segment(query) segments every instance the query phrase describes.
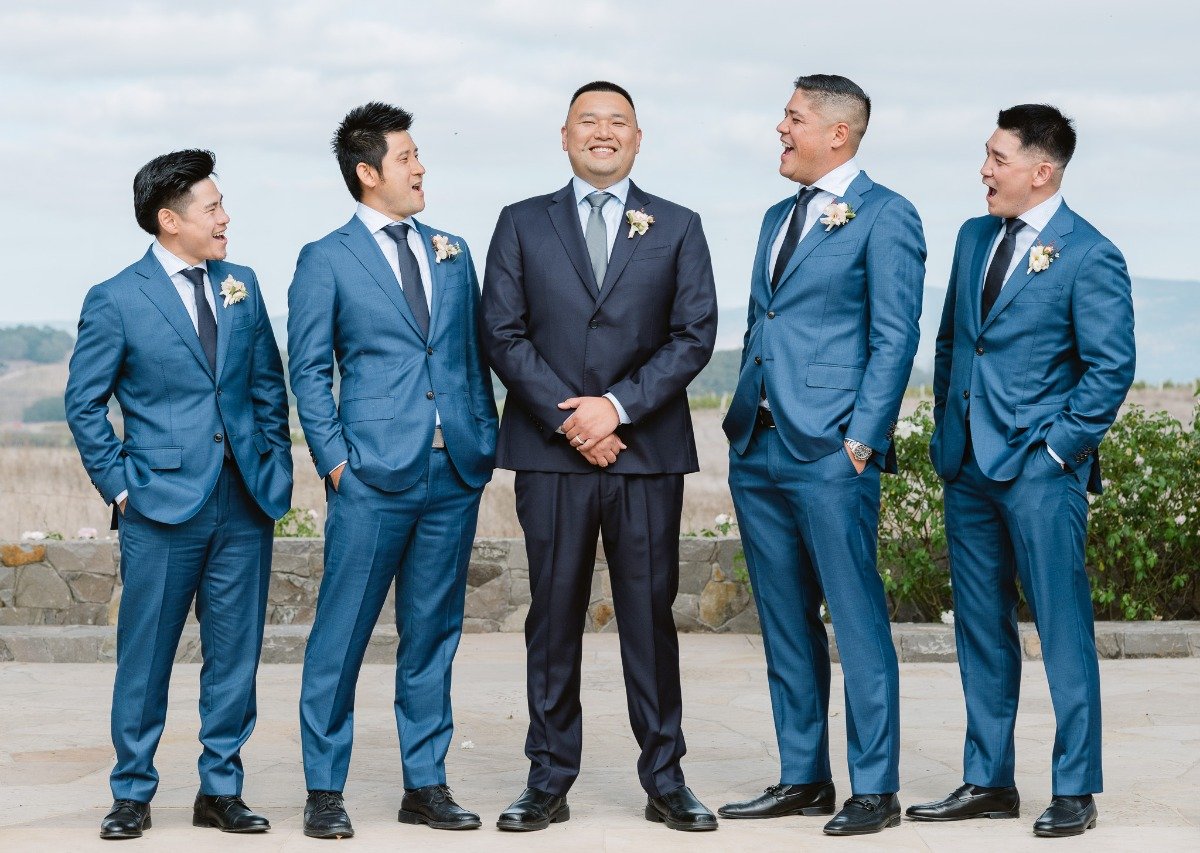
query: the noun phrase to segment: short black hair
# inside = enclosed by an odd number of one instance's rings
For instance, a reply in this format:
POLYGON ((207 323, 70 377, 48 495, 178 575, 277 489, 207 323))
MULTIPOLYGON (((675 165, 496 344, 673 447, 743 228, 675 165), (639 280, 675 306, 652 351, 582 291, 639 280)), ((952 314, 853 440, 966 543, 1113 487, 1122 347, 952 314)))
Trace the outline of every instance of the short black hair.
POLYGON ((608 81, 593 81, 578 88, 574 93, 571 99, 568 108, 569 112, 578 98, 587 93, 594 92, 609 92, 617 94, 627 100, 636 114, 636 108, 631 96, 628 91, 619 85, 608 81))
POLYGON ((158 156, 143 166, 136 174, 133 181, 134 208, 135 218, 139 226, 151 235, 157 236, 159 232, 158 212, 165 207, 181 213, 183 208, 190 199, 192 187, 215 173, 215 156, 211 151, 200 149, 188 149, 158 156))
POLYGON ((833 107, 838 109, 850 119, 851 128, 861 141, 869 123, 871 108, 871 100, 862 88, 844 76, 824 74, 814 74, 797 77, 794 83, 795 89, 806 91, 820 107, 833 107))
POLYGON ((339 126, 332 140, 332 147, 347 187, 355 200, 362 200, 363 189, 357 174, 358 163, 364 163, 381 172, 388 145, 386 135, 390 133, 407 131, 412 127, 413 115, 404 109, 380 102, 370 102, 350 110, 339 126))
POLYGON ((1022 147, 1037 150, 1056 163, 1060 169, 1065 168, 1074 154, 1077 139, 1072 120, 1067 117, 1056 107, 1046 104, 1022 104, 999 111, 997 124, 1000 129, 1012 132, 1020 139, 1022 147))

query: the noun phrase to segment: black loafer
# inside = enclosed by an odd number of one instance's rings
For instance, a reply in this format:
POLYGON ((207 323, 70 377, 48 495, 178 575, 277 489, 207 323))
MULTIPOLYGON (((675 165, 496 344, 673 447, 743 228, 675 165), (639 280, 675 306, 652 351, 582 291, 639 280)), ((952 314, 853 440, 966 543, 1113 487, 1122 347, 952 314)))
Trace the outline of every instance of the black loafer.
POLYGON ((326 839, 336 839, 353 837, 354 831, 344 805, 342 793, 337 791, 310 790, 305 804, 303 832, 305 836, 326 839))
POLYGON ((824 834, 840 836, 878 833, 884 829, 898 826, 900 822, 900 803, 895 793, 889 794, 870 794, 854 795, 844 803, 840 812, 823 827, 824 834))
POLYGON ((947 797, 938 801, 910 806, 905 813, 911 819, 921 821, 954 821, 974 818, 1011 819, 1020 817, 1020 798, 1016 787, 987 788, 965 783, 947 797))
POLYGON ((528 788, 498 817, 497 824, 498 829, 513 831, 530 831, 546 829, 551 823, 560 823, 569 820, 570 813, 566 798, 554 795, 535 788, 528 788))
POLYGON ((127 799, 114 800, 113 806, 102 821, 100 835, 101 839, 119 839, 138 838, 143 835, 143 830, 152 828, 150 804, 127 799))
POLYGON ((648 821, 664 823, 671 829, 683 831, 712 831, 718 828, 717 820, 714 814, 697 799, 686 785, 658 797, 649 797, 645 810, 645 816, 648 821))
POLYGON ((217 828, 224 832, 237 833, 254 833, 265 832, 270 829, 269 821, 264 817, 253 812, 239 796, 211 796, 198 793, 193 807, 193 826, 217 828))
POLYGON ((832 780, 802 785, 789 785, 781 784, 769 787, 759 796, 749 800, 729 803, 717 810, 720 817, 738 819, 758 819, 797 815, 812 816, 833 814, 835 810, 835 788, 832 780))
POLYGON ((1081 796, 1054 796, 1050 805, 1036 821, 1033 828, 1035 835, 1043 837, 1066 837, 1080 835, 1096 826, 1098 812, 1093 798, 1090 794, 1081 796))
POLYGON ((482 826, 478 815, 464 809, 455 802, 449 788, 444 785, 430 785, 411 790, 406 789, 398 815, 399 822, 407 824, 423 824, 435 829, 452 830, 474 829, 482 826))

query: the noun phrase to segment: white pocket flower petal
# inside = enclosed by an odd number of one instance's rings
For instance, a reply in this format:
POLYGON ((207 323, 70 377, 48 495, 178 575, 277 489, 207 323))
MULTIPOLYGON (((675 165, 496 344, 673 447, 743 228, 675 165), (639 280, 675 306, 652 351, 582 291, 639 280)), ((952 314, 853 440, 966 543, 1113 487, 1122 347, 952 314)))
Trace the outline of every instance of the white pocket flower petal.
POLYGON ((227 308, 244 300, 247 295, 247 289, 245 284, 237 280, 230 274, 221 285, 220 289, 220 293, 223 298, 223 307, 227 308))

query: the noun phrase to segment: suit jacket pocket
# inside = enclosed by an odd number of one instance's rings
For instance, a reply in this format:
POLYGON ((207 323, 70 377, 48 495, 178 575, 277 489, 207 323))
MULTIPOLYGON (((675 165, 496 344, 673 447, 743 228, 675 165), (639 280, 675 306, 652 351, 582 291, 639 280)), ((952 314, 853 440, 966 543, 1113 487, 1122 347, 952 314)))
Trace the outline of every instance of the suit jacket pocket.
POLYGON ((1051 302, 1059 300, 1063 293, 1063 283, 1052 281, 1038 281, 1039 274, 1034 274, 1034 279, 1027 284, 1015 298, 1015 301, 1040 302, 1051 302))
POLYGON ((656 259, 666 257, 672 254, 673 250, 672 246, 664 244, 650 246, 639 246, 631 259, 631 262, 656 259))
POLYGON ((162 447, 160 448, 143 448, 131 451, 131 455, 142 458, 151 470, 172 470, 179 469, 182 464, 182 447, 162 447))
POLYGON ((269 442, 261 431, 252 434, 252 438, 253 442, 260 456, 270 454, 271 447, 269 442))
POLYGON ((341 401, 339 408, 339 416, 341 421, 349 423, 359 421, 393 419, 395 415, 395 402, 393 396, 386 396, 355 398, 341 401))
POLYGON ((1033 404, 1016 405, 1014 412, 1014 427, 1018 430, 1026 429, 1039 424, 1065 410, 1065 400, 1054 400, 1033 404))
POLYGON ((860 386, 866 369, 833 364, 809 363, 806 378, 806 386, 852 390, 858 390, 860 386))
POLYGON ((827 240, 813 248, 810 257, 836 256, 851 254, 857 251, 859 245, 859 241, 855 240, 831 241, 827 240))

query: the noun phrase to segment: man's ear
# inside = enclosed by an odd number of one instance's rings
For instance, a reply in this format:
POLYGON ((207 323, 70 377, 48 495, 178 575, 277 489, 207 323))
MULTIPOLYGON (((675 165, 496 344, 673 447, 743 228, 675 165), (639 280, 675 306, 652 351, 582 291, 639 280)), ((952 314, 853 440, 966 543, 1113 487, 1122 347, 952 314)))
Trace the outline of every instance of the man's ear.
POLYGON ((180 226, 179 215, 170 208, 164 207, 158 210, 157 217, 160 233, 165 233, 173 235, 177 235, 180 230, 180 226))
POLYGON ((1034 172, 1032 184, 1033 188, 1040 188, 1051 182, 1058 170, 1054 164, 1048 161, 1042 161, 1037 166, 1034 172))

